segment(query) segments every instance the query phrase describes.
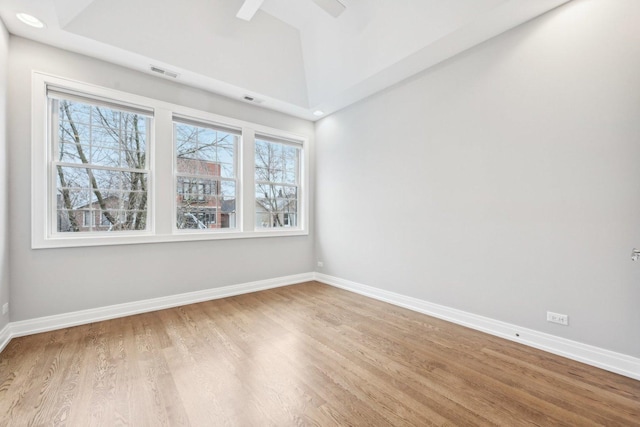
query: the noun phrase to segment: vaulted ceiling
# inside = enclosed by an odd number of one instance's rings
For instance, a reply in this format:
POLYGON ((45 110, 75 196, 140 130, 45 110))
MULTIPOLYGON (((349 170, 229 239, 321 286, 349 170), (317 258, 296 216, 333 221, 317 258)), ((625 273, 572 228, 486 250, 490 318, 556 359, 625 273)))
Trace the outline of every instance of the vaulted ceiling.
POLYGON ((336 19, 311 0, 264 0, 251 20, 247 21, 235 17, 245 0, 0 0, 0 15, 10 33, 150 73, 151 65, 177 75, 177 81, 238 99, 248 96, 262 106, 312 120, 318 118, 312 114, 317 109, 329 114, 402 80, 562 4, 570 0, 339 0, 347 7, 336 19), (17 12, 26 12, 42 20, 47 26, 39 30, 24 25, 15 18, 17 12))

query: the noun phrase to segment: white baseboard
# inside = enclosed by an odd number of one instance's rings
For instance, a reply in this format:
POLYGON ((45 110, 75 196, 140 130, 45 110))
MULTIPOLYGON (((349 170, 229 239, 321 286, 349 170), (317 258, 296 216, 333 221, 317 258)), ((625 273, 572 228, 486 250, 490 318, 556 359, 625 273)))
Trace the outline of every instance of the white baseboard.
POLYGON ((9 322, 0 332, 0 351, 1 351, 7 346, 10 341, 12 337, 10 331, 10 324, 9 322))
POLYGON ((461 325, 558 355, 638 380, 640 380, 640 359, 630 356, 533 330, 455 309, 372 287, 347 280, 319 273, 315 273, 314 277, 317 281, 402 307, 461 325))
POLYGON ((145 300, 114 305, 62 314, 9 323, 0 333, 0 352, 12 338, 106 320, 200 302, 243 294, 279 287, 290 285, 313 280, 313 273, 300 274, 228 286, 145 300))

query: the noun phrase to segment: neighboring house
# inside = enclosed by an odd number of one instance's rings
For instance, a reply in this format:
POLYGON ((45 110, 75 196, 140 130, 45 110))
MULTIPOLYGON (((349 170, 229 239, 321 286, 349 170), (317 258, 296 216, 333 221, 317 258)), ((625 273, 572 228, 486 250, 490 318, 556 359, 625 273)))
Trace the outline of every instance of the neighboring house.
POLYGON ((234 198, 230 200, 221 200, 221 213, 220 220, 221 228, 236 228, 236 202, 234 198))
MULTIPOLYGON (((61 195, 58 195, 58 201, 57 230, 60 232, 69 232, 73 231, 71 216, 75 219, 79 232, 96 231, 108 231, 114 227, 104 214, 102 209, 97 201, 79 206, 70 211, 62 209, 63 204, 61 195)), ((122 219, 119 214, 122 210, 121 201, 117 196, 109 196, 104 199, 105 207, 115 218, 122 219)))
POLYGON ((177 228, 187 229, 235 228, 235 200, 225 200, 220 191, 221 187, 220 182, 217 178, 221 175, 221 165, 217 163, 203 160, 183 158, 177 158, 177 170, 186 176, 178 176, 176 201, 177 209, 177 228))
POLYGON ((255 218, 255 224, 257 228, 286 227, 295 227, 297 224, 297 200, 293 199, 256 199, 255 218))
MULTIPOLYGON (((220 190, 220 179, 215 179, 221 175, 221 167, 218 163, 195 159, 177 158, 177 170, 185 176, 178 176, 177 189, 177 218, 178 228, 189 229, 236 228, 236 204, 235 199, 225 199, 220 190)), ((297 200, 288 198, 281 193, 256 199, 255 219, 256 228, 285 227, 293 227, 297 225, 297 200)))

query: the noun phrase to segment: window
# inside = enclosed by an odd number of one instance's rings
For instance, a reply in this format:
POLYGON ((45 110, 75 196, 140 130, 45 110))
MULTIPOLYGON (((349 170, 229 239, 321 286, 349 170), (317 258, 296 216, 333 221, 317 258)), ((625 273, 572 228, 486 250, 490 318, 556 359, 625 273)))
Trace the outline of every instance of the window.
POLYGON ((32 248, 43 248, 265 237, 308 234, 308 162, 307 139, 303 136, 170 103, 34 72, 33 76, 32 189, 32 248))
POLYGON ((209 230, 236 228, 236 200, 237 196, 236 153, 241 130, 220 127, 187 119, 174 118, 174 128, 176 199, 176 227, 180 230, 188 229, 209 230), (219 222, 217 216, 218 212, 221 218, 219 222))
POLYGON ((217 208, 195 208, 179 212, 178 218, 179 224, 179 228, 204 230, 216 227, 218 223, 217 218, 217 208))
MULTIPOLYGON (((83 226, 86 227, 94 227, 95 225, 95 220, 94 213, 91 211, 81 211, 83 214, 83 226)), ((59 218, 58 223, 60 224, 64 220, 61 218, 59 218)))
POLYGON ((124 106, 107 106, 91 99, 86 99, 49 89, 48 93, 51 115, 53 161, 51 171, 51 181, 55 181, 57 226, 55 233, 79 233, 101 231, 96 227, 96 210, 109 224, 109 231, 147 230, 147 211, 149 171, 147 167, 147 137, 151 120, 151 116, 126 110, 124 106))
POLYGON ((299 209, 300 157, 300 147, 294 143, 277 140, 262 136, 256 136, 255 145, 255 180, 256 228, 272 228, 297 227, 296 217, 299 209))
MULTIPOLYGON (((108 218, 104 213, 99 210, 85 210, 81 211, 77 211, 82 213, 82 221, 83 227, 97 227, 97 230, 107 231, 112 225, 108 218)), ((63 217, 58 217, 58 225, 66 219, 63 217)), ((58 228, 61 228, 60 224, 58 228)))

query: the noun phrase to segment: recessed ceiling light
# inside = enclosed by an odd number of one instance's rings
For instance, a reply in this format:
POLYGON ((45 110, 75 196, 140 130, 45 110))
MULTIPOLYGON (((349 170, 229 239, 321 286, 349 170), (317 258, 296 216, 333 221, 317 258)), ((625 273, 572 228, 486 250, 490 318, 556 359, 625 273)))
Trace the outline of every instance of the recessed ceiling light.
POLYGON ((324 112, 320 110, 317 110, 313 112, 313 115, 318 116, 318 117, 324 115, 324 112))
POLYGON ((45 27, 45 25, 42 21, 35 17, 29 14, 25 13, 17 13, 16 16, 19 20, 28 25, 32 27, 40 29, 45 27))

